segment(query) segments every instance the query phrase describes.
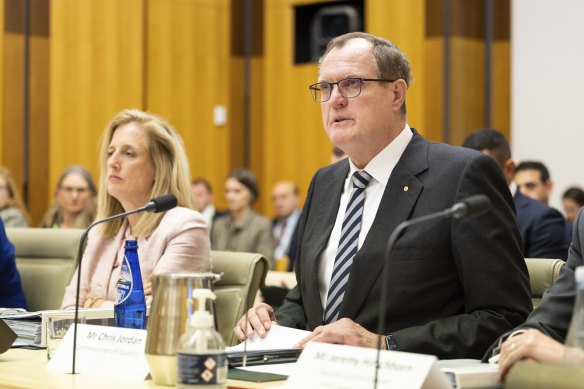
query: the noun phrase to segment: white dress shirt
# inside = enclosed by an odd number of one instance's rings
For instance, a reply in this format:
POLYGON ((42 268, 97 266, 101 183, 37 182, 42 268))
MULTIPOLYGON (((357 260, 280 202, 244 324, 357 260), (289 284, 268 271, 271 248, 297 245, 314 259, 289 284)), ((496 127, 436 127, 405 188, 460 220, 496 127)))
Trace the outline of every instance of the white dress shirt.
MULTIPOLYGON (((393 170, 413 136, 410 126, 406 125, 402 132, 370 161, 364 169, 373 178, 365 190, 365 200, 360 231, 358 241, 358 249, 360 249, 374 220, 389 178, 393 170)), ((355 171, 359 170, 349 158, 350 168, 344 184, 344 188, 341 198, 335 223, 326 247, 321 256, 318 271, 319 288, 322 306, 326 307, 327 296, 338 246, 340 241, 341 231, 346 209, 352 192, 353 186, 351 178, 355 171)))

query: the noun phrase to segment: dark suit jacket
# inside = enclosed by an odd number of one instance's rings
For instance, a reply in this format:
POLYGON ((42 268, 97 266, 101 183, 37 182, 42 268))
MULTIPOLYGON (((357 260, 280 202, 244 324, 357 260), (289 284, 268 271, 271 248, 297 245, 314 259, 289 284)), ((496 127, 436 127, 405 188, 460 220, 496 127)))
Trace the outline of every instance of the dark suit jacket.
MULTIPOLYGON (((340 316, 350 318, 370 331, 377 332, 381 275, 384 264, 384 250, 389 235, 400 222, 445 209, 468 196, 483 193, 492 201, 492 211, 477 217, 459 220, 447 219, 411 226, 397 241, 388 264, 390 273, 387 297, 385 333, 393 333, 400 350, 438 355, 439 358, 480 358, 494 339, 523 321, 532 309, 527 269, 523 258, 512 198, 500 168, 492 158, 475 151, 426 141, 414 130, 413 137, 391 175, 372 226, 353 263, 340 316)), ((299 226, 299 249, 296 264, 297 285, 288 295, 283 305, 276 313, 279 324, 311 330, 324 323, 318 285, 318 262, 332 231, 349 165, 346 160, 319 170, 312 179, 299 226)))
POLYGON ((27 309, 27 306, 15 260, 15 253, 13 244, 9 241, 5 231, 3 222, 0 219, 0 308, 22 308, 27 309))
MULTIPOLYGON (((295 225, 293 226, 294 230, 293 234, 291 237, 288 248, 286 250, 286 256, 289 258, 288 271, 294 271, 294 265, 297 253, 298 237, 298 232, 299 218, 295 225)), ((278 220, 276 217, 272 221, 272 228, 274 228, 278 220)))
MULTIPOLYGON (((523 328, 535 328, 561 342, 565 342, 569 326, 572 316, 576 293, 575 271, 576 267, 584 265, 582 250, 584 246, 584 207, 579 212, 574 222, 573 229, 572 242, 570 246, 566 264, 560 276, 554 283, 550 289, 544 293, 542 300, 529 316, 525 323, 519 327, 514 329, 523 328)), ((494 347, 498 345, 499 341, 495 341, 483 358, 485 360, 492 356, 491 352, 494 347)), ((504 334, 501 338, 506 338, 511 331, 504 334)))
POLYGON ((524 253, 524 257, 529 258, 553 258, 566 259, 568 254, 569 240, 566 239, 566 222, 560 212, 539 201, 530 198, 524 195, 518 190, 514 196, 514 200, 517 212, 517 217, 520 231, 523 242, 524 253))

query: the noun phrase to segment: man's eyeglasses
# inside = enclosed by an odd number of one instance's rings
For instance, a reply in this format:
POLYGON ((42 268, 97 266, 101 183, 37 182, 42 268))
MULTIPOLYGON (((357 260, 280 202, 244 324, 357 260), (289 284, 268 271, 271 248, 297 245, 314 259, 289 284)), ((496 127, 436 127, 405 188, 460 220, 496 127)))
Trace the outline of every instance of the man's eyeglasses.
POLYGON ((389 83, 394 82, 397 80, 359 78, 347 78, 334 83, 322 82, 313 84, 309 86, 314 101, 323 103, 330 99, 334 85, 337 85, 340 94, 346 98, 353 98, 360 95, 363 83, 367 81, 381 82, 385 82, 389 83))

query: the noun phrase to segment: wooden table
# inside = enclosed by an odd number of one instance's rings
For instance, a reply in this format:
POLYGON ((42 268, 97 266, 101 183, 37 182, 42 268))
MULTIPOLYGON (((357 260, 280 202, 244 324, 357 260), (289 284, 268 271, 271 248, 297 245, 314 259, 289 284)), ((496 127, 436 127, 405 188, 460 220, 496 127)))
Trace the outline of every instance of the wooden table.
MULTIPOLYGON (((14 348, 0 355, 0 389, 36 389, 40 388, 55 389, 77 388, 82 389, 97 389, 123 387, 124 389, 169 388, 169 386, 158 385, 150 380, 138 382, 87 374, 79 374, 75 375, 52 371, 46 368, 46 350, 30 350, 14 348)), ((232 389, 253 389, 268 388, 274 386, 283 385, 282 381, 258 384, 245 381, 229 380, 228 387, 232 389)))

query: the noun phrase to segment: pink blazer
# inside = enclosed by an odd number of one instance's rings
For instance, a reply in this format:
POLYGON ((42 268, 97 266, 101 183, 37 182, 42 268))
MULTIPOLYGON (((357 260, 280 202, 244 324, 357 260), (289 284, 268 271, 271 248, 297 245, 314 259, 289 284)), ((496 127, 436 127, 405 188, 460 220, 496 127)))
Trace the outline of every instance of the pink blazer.
MULTIPOLYGON (((149 275, 177 271, 209 272, 211 268, 210 247, 209 235, 204 217, 198 212, 186 208, 178 207, 166 212, 158 226, 149 237, 138 239, 138 252, 143 282, 148 282, 149 275)), ((82 307, 89 292, 95 296, 103 298, 106 302, 103 307, 113 306, 114 299, 121 270, 121 260, 123 260, 125 239, 130 238, 128 225, 126 220, 117 235, 113 237, 103 237, 98 228, 90 231, 86 249, 83 256, 82 263, 80 297, 80 306, 82 307)), ((65 309, 74 307, 77 276, 77 269, 70 284, 66 289, 61 306, 65 309)), ((151 296, 147 296, 147 304, 151 302, 151 296)))

